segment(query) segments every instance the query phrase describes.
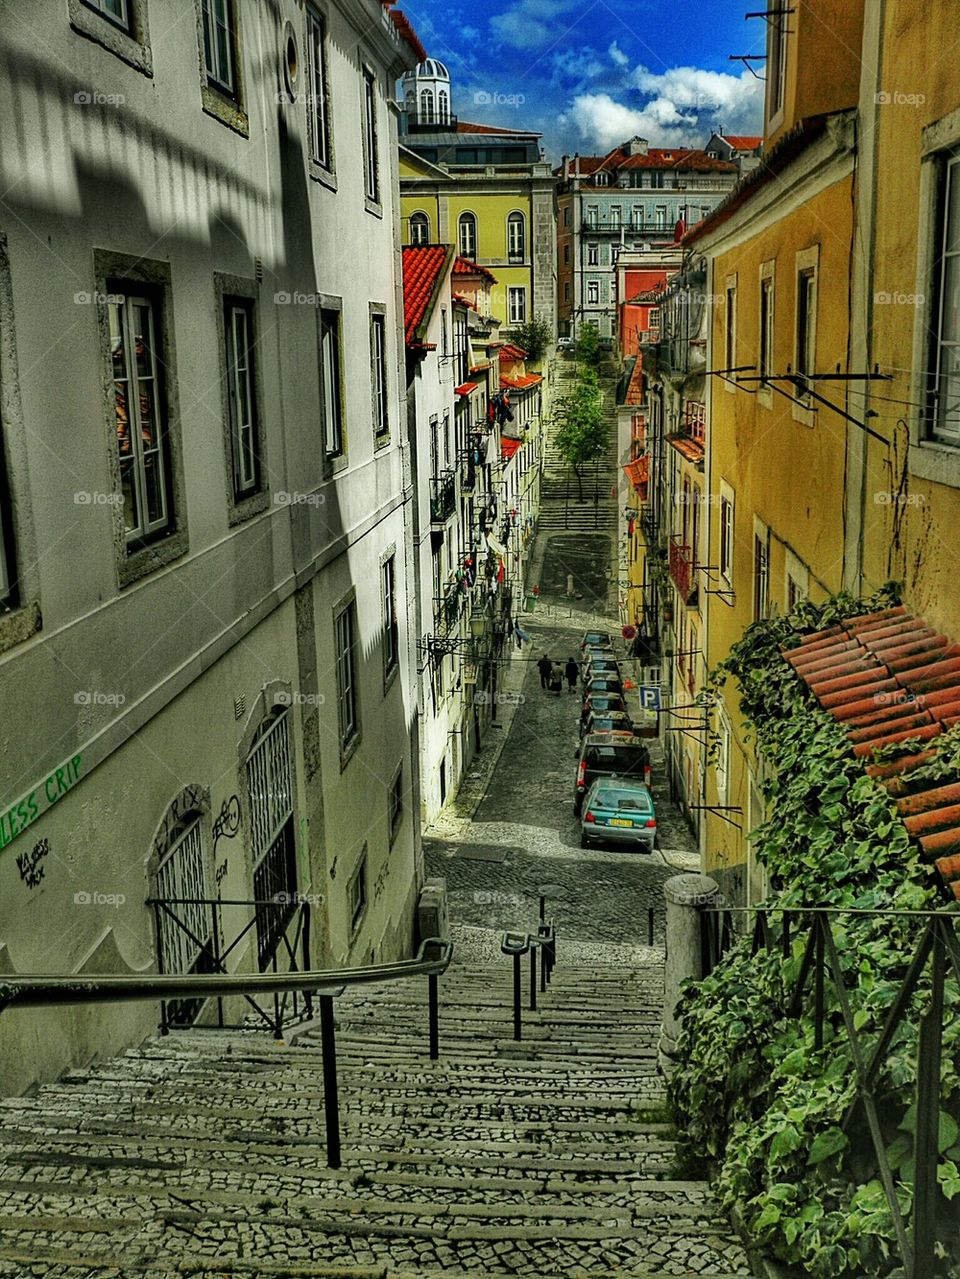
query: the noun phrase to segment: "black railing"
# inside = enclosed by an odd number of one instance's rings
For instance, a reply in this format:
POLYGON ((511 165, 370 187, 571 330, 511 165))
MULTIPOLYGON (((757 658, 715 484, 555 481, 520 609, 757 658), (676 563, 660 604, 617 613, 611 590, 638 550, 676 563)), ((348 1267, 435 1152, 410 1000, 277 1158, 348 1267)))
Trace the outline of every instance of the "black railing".
POLYGON ((439 1002, 438 979, 447 969, 454 953, 452 943, 434 938, 424 940, 415 959, 349 969, 263 973, 183 975, 170 974, 86 976, 77 974, 8 976, 0 977, 0 1014, 9 1009, 97 1003, 220 999, 236 996, 251 997, 298 993, 317 997, 320 1009, 319 1026, 321 1035, 328 1167, 340 1168, 341 1156, 336 1049, 333 1000, 350 987, 420 976, 428 977, 429 1053, 432 1060, 439 1056, 439 1002))
POLYGON ((438 523, 443 523, 454 513, 456 498, 455 471, 449 470, 430 480, 430 514, 431 522, 438 523))
POLYGON ((446 588, 443 595, 434 599, 434 608, 436 633, 441 637, 447 637, 455 630, 462 614, 466 597, 463 589, 457 584, 446 588))
MULTIPOLYGON (((308 971, 310 967, 310 904, 295 894, 279 893, 272 899, 170 898, 166 899, 148 898, 146 904, 153 907, 157 937, 161 938, 173 928, 200 950, 191 970, 193 974, 228 974, 228 962, 254 929, 259 936, 266 920, 271 922, 272 948, 263 963, 258 942, 258 964, 261 971, 279 972, 278 956, 286 956, 288 972, 308 971), (223 910, 238 909, 248 916, 230 942, 223 936, 223 910), (201 909, 205 925, 209 917, 209 928, 205 937, 196 934, 197 906, 201 909)), ((294 991, 282 995, 274 991, 272 1017, 249 996, 243 996, 254 1012, 280 1040, 284 1025, 313 1014, 309 995, 302 998, 294 991)), ((193 1025, 206 1000, 199 998, 190 1000, 161 1000, 161 1033, 193 1025)), ((217 999, 217 1028, 225 1026, 222 998, 217 999)), ((164 946, 158 946, 158 971, 164 974, 164 946)))
MULTIPOLYGON (((737 918, 757 914, 749 944, 754 957, 763 949, 779 951, 784 961, 792 956, 796 938, 807 936, 796 982, 782 982, 782 1016, 799 1020, 808 1002, 807 988, 812 978, 814 1046, 823 1048, 826 1027, 841 1023, 856 1076, 856 1094, 839 1125, 844 1132, 862 1107, 895 1231, 899 1255, 907 1279, 932 1279, 939 1272, 936 1258, 943 1245, 946 1215, 937 1211, 941 1199, 938 1178, 942 1058, 946 1030, 955 1044, 960 1002, 953 991, 953 1009, 946 1009, 945 982, 949 968, 960 985, 960 945, 955 928, 960 916, 944 911, 863 910, 825 907, 767 908, 710 907, 701 911, 702 969, 706 976, 738 938, 747 936, 737 928, 737 918), (831 921, 832 916, 925 920, 919 939, 878 1035, 870 1042, 858 1029, 857 995, 860 991, 855 955, 845 971, 831 921), (921 1005, 916 1066, 912 1240, 908 1235, 875 1099, 877 1080, 912 1002, 921 1005)), ((851 953, 846 940, 843 953, 851 953)))

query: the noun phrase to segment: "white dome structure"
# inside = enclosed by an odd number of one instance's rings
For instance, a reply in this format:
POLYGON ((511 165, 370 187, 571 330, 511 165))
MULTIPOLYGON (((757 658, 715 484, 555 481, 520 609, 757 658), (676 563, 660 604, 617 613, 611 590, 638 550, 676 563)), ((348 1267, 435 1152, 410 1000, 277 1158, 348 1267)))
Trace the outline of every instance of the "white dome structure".
POLYGON ((450 76, 445 64, 433 59, 428 59, 403 76, 404 105, 409 122, 416 122, 421 126, 433 124, 444 127, 450 123, 450 76))

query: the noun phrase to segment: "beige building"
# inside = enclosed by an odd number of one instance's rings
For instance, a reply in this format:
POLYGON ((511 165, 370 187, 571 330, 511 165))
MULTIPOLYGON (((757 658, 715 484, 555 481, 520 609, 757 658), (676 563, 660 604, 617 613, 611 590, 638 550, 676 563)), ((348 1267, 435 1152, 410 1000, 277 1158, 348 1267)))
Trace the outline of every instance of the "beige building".
MULTIPOLYGON (((263 6, 166 0, 39 1, 0 26, 0 187, 0 404, 4 478, 0 687, 6 730, 0 748, 0 972, 208 971, 251 919, 254 924, 226 961, 228 968, 284 965, 310 911, 309 961, 356 964, 409 952, 418 883, 414 669, 407 597, 409 538, 404 501, 409 483, 399 285, 399 213, 393 85, 424 53, 402 16, 374 1, 263 6)), ((0 1075, 10 1091, 147 1035, 158 1023, 156 1006, 9 1014, 0 1021, 0 1075)), ((186 1022, 208 1011, 179 1005, 167 1014, 186 1022)))

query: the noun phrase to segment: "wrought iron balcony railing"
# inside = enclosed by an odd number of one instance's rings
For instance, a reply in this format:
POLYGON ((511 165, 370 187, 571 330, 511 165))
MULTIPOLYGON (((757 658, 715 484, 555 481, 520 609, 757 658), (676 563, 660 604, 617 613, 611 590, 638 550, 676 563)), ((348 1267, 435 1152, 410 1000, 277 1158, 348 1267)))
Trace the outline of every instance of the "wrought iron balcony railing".
POLYGON ((447 470, 437 477, 430 479, 430 517, 432 523, 444 523, 454 512, 456 501, 455 471, 447 470))
POLYGON ((684 603, 691 604, 696 594, 697 586, 694 570, 694 555, 690 547, 675 539, 670 542, 669 551, 668 570, 684 603))

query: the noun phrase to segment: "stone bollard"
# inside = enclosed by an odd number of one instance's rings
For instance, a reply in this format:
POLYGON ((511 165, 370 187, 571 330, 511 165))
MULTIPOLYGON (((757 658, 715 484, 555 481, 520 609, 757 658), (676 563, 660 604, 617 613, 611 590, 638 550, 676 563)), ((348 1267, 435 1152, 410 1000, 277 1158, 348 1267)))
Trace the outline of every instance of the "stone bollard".
POLYGON ((575 598, 574 574, 568 574, 567 579, 566 594, 568 598, 575 598))
POLYGON ((680 1028, 675 1012, 681 984, 688 977, 700 978, 703 972, 701 949, 701 928, 700 907, 709 904, 715 904, 719 897, 718 884, 711 878, 698 872, 673 876, 664 885, 666 904, 666 941, 663 1019, 658 1054, 658 1067, 663 1076, 669 1076, 677 1062, 676 1049, 680 1028))

